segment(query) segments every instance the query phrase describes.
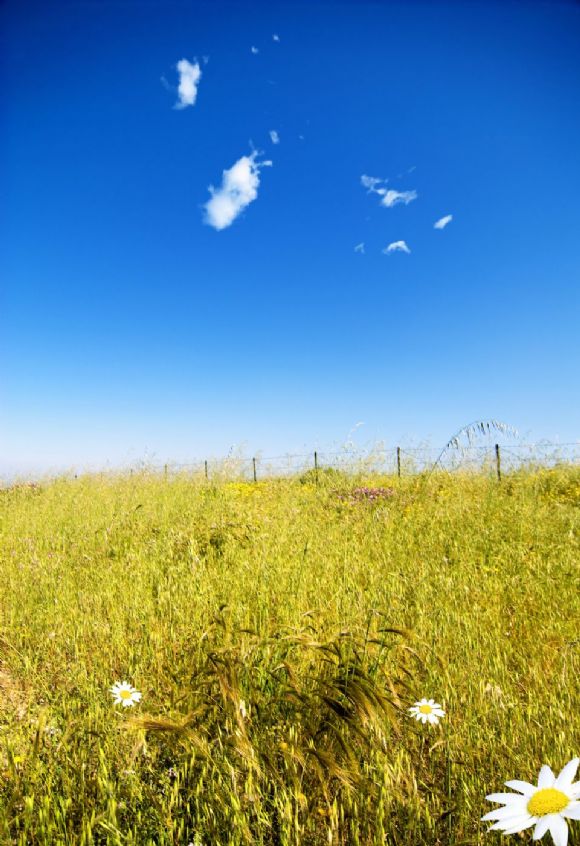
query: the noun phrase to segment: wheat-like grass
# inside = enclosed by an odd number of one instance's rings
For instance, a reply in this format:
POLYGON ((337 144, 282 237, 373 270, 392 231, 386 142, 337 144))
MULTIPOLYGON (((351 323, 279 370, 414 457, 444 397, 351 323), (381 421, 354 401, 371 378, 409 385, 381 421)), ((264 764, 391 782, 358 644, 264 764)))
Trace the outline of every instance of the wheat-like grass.
MULTIPOLYGON (((487 475, 438 473, 403 479, 341 473, 249 483, 186 478, 160 479, 145 472, 128 477, 86 477, 0 492, 0 843, 33 846, 81 844, 244 846, 397 846, 499 842, 499 834, 485 834, 486 794, 510 777, 532 778, 544 762, 559 770, 580 748, 578 517, 580 470, 565 467, 510 474, 499 484, 487 475), (406 708, 423 697, 432 697, 446 709, 439 726, 423 725, 410 718, 406 708), (129 710, 113 706, 110 687, 121 678, 142 692, 142 701, 129 710), (387 496, 350 495, 354 489, 392 489, 387 496)), ((571 844, 580 825, 572 822, 571 844)))

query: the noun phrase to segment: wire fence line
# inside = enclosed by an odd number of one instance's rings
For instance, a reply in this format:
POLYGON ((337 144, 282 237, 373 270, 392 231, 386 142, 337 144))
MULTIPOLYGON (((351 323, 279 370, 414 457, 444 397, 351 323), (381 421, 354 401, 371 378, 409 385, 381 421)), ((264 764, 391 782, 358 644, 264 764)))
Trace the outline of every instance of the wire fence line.
POLYGON ((192 462, 168 462, 162 465, 146 460, 125 467, 79 471, 71 470, 62 472, 20 476, 14 474, 0 479, 0 489, 24 485, 36 487, 41 482, 56 478, 76 478, 87 475, 109 476, 152 474, 161 476, 167 480, 187 476, 193 479, 242 481, 255 482, 266 479, 298 476, 308 473, 313 482, 333 470, 352 476, 363 475, 408 476, 435 470, 450 472, 488 472, 500 479, 503 474, 526 468, 548 468, 560 465, 580 465, 580 442, 556 443, 543 441, 534 443, 469 444, 458 448, 449 448, 442 454, 440 449, 431 446, 385 448, 377 446, 366 449, 345 448, 336 451, 326 450, 271 456, 264 456, 258 453, 251 457, 230 454, 226 457, 205 459, 192 462))
POLYGON ((479 472, 486 470, 500 478, 502 474, 527 467, 553 467, 559 464, 580 464, 580 441, 567 443, 551 443, 545 442, 508 444, 468 445, 459 449, 450 448, 441 455, 441 450, 433 447, 407 447, 375 448, 364 450, 345 449, 338 451, 314 451, 307 453, 266 456, 258 454, 252 457, 230 456, 223 458, 201 460, 189 463, 169 463, 141 468, 164 474, 166 478, 181 474, 200 475, 208 479, 213 478, 255 481, 267 478, 300 475, 310 471, 313 477, 330 469, 352 474, 373 473, 389 475, 411 475, 438 468, 450 472, 468 471, 479 472))

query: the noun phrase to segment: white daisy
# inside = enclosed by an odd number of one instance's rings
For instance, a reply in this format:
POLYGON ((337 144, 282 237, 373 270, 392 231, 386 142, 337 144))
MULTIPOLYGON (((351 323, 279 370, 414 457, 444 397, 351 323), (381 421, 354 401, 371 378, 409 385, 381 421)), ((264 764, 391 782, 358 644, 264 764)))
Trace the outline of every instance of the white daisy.
POLYGON ((496 820, 489 830, 503 830, 505 834, 518 833, 536 824, 532 840, 540 840, 546 832, 550 831, 555 846, 566 846, 568 839, 568 829, 566 818, 580 820, 580 782, 573 782, 580 760, 577 756, 567 763, 557 777, 547 765, 542 766, 539 775, 537 787, 524 781, 514 780, 506 782, 506 785, 519 793, 499 793, 487 795, 486 799, 493 802, 503 803, 504 807, 491 811, 482 817, 483 821, 496 820))
POLYGON ((142 694, 125 681, 121 682, 116 682, 110 689, 111 694, 115 697, 114 704, 121 704, 125 707, 129 707, 140 701, 142 694))
POLYGON ((434 725, 438 724, 439 718, 444 716, 445 712, 438 703, 431 699, 428 700, 424 698, 423 699, 415 703, 415 705, 408 709, 410 714, 424 723, 428 722, 434 725))

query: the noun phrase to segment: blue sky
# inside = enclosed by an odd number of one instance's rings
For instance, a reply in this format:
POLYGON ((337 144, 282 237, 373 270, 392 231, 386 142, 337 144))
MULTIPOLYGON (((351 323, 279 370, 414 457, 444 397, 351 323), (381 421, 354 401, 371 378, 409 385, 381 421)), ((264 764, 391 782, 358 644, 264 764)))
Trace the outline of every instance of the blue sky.
POLYGON ((1 469, 7 471, 124 464, 148 456, 161 463, 224 455, 235 445, 273 455, 338 445, 358 421, 357 443, 443 443, 461 425, 477 418, 505 420, 530 439, 577 440, 579 425, 578 283, 580 278, 580 5, 569 2, 362 3, 40 2, 8 0, 0 8, 2 35, 2 335, 1 469), (207 219, 208 188, 243 159, 253 198, 227 226, 217 230, 207 219), (194 104, 177 109, 178 63, 184 58, 200 71, 194 104), (383 205, 386 190, 418 194, 412 201, 383 205), (384 179, 370 192, 360 183, 363 175, 384 179), (411 252, 382 250, 402 240, 411 252), (447 214, 454 218, 439 231, 433 224, 447 214))

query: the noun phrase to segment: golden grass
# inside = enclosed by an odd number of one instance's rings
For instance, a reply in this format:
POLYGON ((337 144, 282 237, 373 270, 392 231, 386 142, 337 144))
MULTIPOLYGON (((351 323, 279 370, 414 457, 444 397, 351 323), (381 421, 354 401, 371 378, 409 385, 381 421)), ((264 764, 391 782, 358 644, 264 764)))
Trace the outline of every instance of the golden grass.
MULTIPOLYGON (((511 777, 534 781, 543 762, 558 770, 580 751, 578 516, 580 470, 565 467, 513 474, 499 483, 483 474, 405 478, 331 476, 316 486, 311 479, 212 483, 141 475, 54 481, 40 487, 0 491, 0 843, 22 846, 77 844, 236 846, 361 846, 499 843, 478 818, 492 807, 484 798, 511 777), (410 719, 405 710, 422 696, 434 697, 447 711, 438 727, 425 726, 410 719), (134 709, 114 708, 108 688, 125 679, 144 694, 134 709), (394 488, 394 494, 369 503, 346 494, 359 485, 394 488)), ((580 824, 572 822, 571 844, 580 833, 580 824)))

